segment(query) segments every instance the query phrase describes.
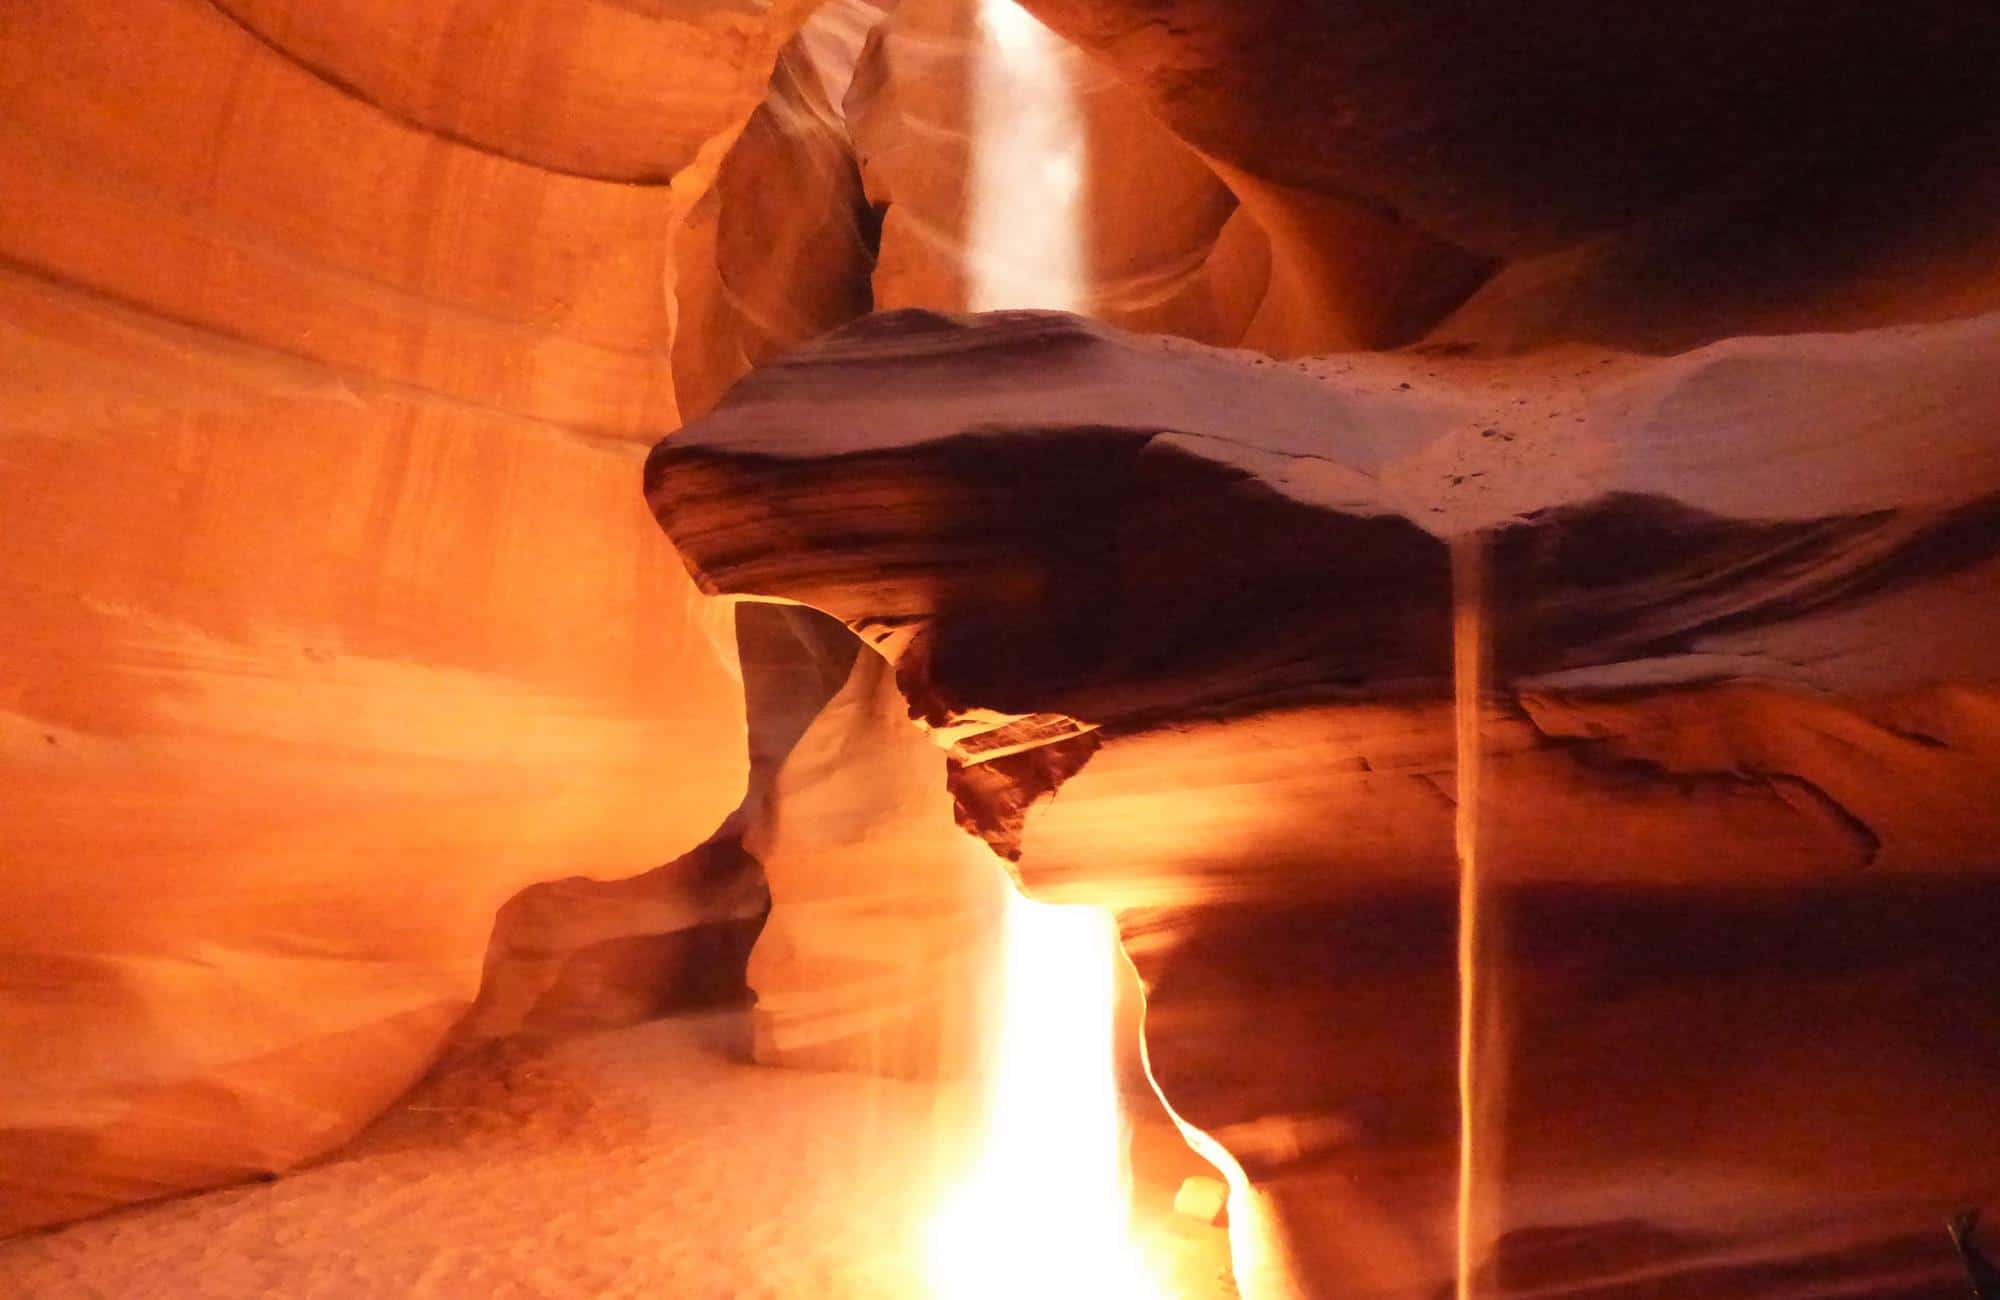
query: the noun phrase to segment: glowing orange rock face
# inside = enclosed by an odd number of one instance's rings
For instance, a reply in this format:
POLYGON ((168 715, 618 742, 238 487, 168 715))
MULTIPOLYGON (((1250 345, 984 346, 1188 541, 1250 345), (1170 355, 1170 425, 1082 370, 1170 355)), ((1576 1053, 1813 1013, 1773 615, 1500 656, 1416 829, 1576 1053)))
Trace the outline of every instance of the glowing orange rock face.
POLYGON ((526 883, 572 875, 633 876, 677 857, 710 832, 741 796, 743 728, 726 612, 701 603, 635 494, 639 447, 672 421, 670 309, 661 292, 676 201, 662 184, 754 106, 786 26, 700 5, 648 18, 616 7, 497 6, 474 40, 364 2, 315 7, 145 1, 10 8, 0 23, 0 167, 7 179, 0 262, 0 486, 13 504, 0 546, 0 1060, 0 1232, 293 1165, 341 1142, 422 1073, 476 989, 495 911, 526 883), (699 66, 703 49, 765 66, 699 66))
MULTIPOLYGON (((853 671, 809 720, 775 771, 768 792, 750 808, 744 842, 768 880, 774 906, 750 959, 756 1058, 763 1063, 923 1077, 974 1075, 986 1066, 996 1011, 994 982, 1005 881, 1003 865, 981 841, 962 832, 952 819, 944 755, 909 719, 887 663, 858 646, 845 628, 806 611, 758 610, 810 616, 812 632, 846 641, 853 671)), ((763 713, 758 677, 750 674, 753 736, 763 713)))

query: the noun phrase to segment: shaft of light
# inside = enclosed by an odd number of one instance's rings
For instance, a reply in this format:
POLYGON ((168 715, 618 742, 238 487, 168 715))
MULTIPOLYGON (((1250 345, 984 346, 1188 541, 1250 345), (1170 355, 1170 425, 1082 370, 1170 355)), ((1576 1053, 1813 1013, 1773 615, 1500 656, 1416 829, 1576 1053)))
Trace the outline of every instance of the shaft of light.
POLYGON ((1116 933, 1109 915, 1095 908, 1036 903, 1011 892, 1006 917, 1003 1012, 983 1145, 968 1178, 932 1220, 928 1240, 931 1289, 945 1300, 1149 1300, 1159 1294, 1130 1236, 1124 1129, 1113 1059, 1113 981, 1116 933))
POLYGON ((1082 210, 1085 137, 1068 69, 1066 46, 1011 0, 981 0, 972 110, 974 138, 966 232, 969 307, 975 311, 1027 308, 1082 310, 1084 294, 1084 215, 1082 210))
MULTIPOLYGON (((983 1132, 971 1170, 928 1225, 928 1270, 932 1291, 943 1300, 1152 1300, 1160 1294, 1130 1236, 1126 1137, 1114 1061, 1115 925, 1096 908, 1035 903, 1010 889, 1005 917, 1002 1008, 983 1132)), ((971 309, 1081 309, 1084 296, 1082 187, 1084 139, 1062 43, 1010 0, 980 0, 973 103, 974 150, 968 202, 966 255, 971 309)))

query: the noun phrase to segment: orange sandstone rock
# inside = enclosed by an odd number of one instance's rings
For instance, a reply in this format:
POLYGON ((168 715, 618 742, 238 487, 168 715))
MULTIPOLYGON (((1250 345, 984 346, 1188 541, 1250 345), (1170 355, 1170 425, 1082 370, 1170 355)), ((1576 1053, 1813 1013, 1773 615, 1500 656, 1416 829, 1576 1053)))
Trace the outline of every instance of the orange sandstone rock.
POLYGON ((669 183, 702 163, 751 111, 804 5, 493 5, 423 14, 386 5, 88 1, 8 6, 0 28, 0 483, 13 507, 0 548, 0 836, 0 1232, 291 1166, 340 1144, 421 1074, 475 994, 496 910, 525 885, 568 876, 631 877, 677 858, 711 833, 744 792, 744 725, 727 613, 700 601, 636 496, 640 445, 671 425, 669 247, 680 204, 669 183))

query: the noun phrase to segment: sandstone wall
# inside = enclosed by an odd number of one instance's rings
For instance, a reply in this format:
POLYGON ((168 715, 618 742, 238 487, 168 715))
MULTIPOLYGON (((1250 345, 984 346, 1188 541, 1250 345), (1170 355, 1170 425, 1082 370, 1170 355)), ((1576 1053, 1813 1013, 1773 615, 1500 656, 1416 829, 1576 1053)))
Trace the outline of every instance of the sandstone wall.
POLYGON ((29 0, 0 13, 0 482, 13 509, 0 546, 0 680, 0 1232, 292 1165, 338 1144, 420 1074, 474 994, 496 910, 538 879, 633 876, 676 858, 712 832, 744 791, 742 703, 727 612, 701 603, 636 495, 642 448, 672 423, 670 250, 683 199, 756 103, 804 5, 393 5, 29 0))

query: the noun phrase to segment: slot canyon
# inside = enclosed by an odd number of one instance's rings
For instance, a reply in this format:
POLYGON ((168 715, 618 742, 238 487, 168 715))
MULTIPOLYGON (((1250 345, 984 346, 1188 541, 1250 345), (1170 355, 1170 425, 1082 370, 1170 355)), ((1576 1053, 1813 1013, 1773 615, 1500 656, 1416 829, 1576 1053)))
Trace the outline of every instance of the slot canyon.
POLYGON ((1354 0, 11 0, 0 4, 0 1119, 0 1300, 2000 1300, 2000 11, 1991 0, 1514 0, 1433 6, 1354 0))

